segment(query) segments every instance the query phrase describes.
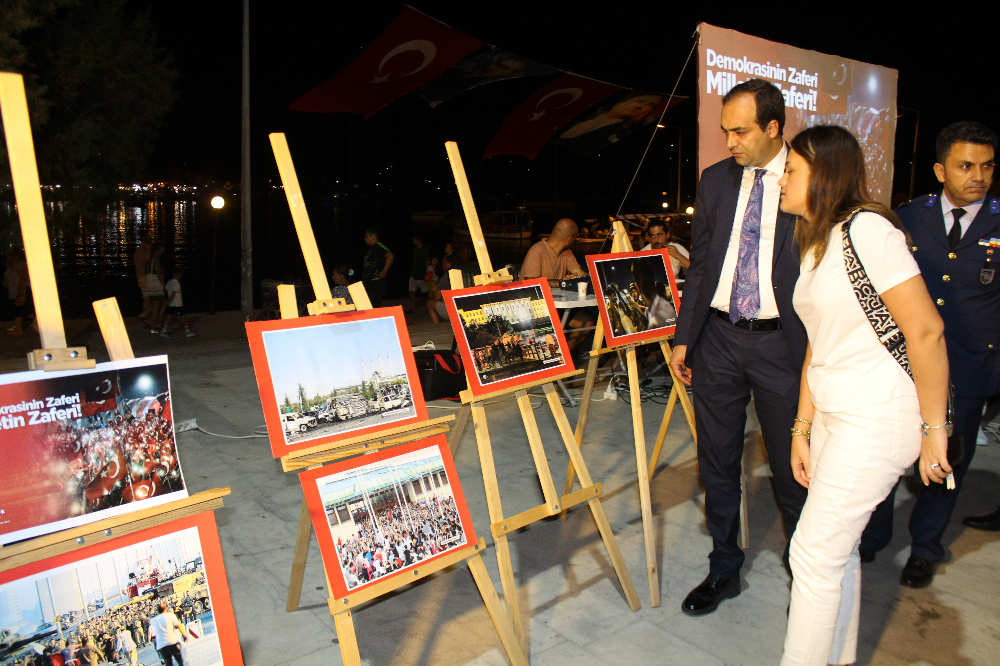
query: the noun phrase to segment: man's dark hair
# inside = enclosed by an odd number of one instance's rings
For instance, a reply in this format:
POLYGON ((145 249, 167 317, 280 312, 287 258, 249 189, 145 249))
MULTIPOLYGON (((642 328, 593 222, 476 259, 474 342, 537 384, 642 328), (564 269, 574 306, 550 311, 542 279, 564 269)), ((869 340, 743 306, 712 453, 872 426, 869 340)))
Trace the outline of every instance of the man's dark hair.
POLYGON ((669 233, 670 227, 669 223, 663 219, 652 219, 646 229, 647 234, 650 234, 653 228, 657 226, 663 228, 665 233, 669 233))
POLYGON ((378 230, 373 227, 371 228, 366 229, 365 234, 366 235, 371 235, 377 238, 378 238, 379 234, 378 230))
POLYGON ((763 131, 773 119, 778 123, 778 133, 781 137, 785 121, 785 103, 784 98, 779 88, 771 83, 759 78, 752 78, 733 87, 723 98, 723 106, 731 101, 737 96, 743 94, 751 94, 755 97, 756 109, 756 122, 763 131))
POLYGON ((951 124, 942 129, 936 140, 936 162, 943 165, 953 144, 958 143, 969 143, 979 145, 990 145, 996 154, 998 147, 998 136, 981 123, 970 121, 960 121, 951 124))

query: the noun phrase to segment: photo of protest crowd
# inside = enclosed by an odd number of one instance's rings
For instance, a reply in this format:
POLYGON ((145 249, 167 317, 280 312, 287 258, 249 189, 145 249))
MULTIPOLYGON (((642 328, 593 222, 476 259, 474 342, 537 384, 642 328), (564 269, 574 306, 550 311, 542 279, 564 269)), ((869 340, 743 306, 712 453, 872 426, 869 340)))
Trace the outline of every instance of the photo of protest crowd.
MULTIPOLYGON (((59 663, 69 666, 83 666, 102 662, 151 665, 161 663, 167 632, 163 628, 177 620, 188 642, 209 638, 209 642, 217 642, 215 623, 197 529, 189 530, 113 551, 66 566, 0 585, 0 623, 3 629, 0 644, 0 666, 50 666, 59 663)), ((221 652, 215 645, 206 651, 218 654, 209 663, 222 663, 221 652)))
POLYGON ((607 334, 613 343, 618 338, 675 325, 677 318, 677 312, 674 300, 676 286, 668 269, 668 259, 666 250, 655 250, 641 254, 592 256, 587 259, 592 265, 592 274, 596 277, 599 305, 606 318, 607 334))
POLYGON ((336 552, 338 567, 348 591, 352 590, 466 544, 465 506, 460 508, 439 447, 431 446, 316 480, 336 552))
MULTIPOLYGON (((6 394, 17 396, 61 396, 56 400, 76 403, 54 412, 63 418, 33 423, 48 415, 41 409, 38 417, 29 409, 27 425, 4 432, 16 441, 0 452, 0 462, 6 469, 17 470, 0 491, 7 521, 0 528, 4 542, 48 532, 71 524, 55 523, 175 493, 184 494, 185 488, 175 441, 166 362, 152 364, 2 386, 6 394)), ((42 399, 21 398, 25 405, 44 404, 42 399)))

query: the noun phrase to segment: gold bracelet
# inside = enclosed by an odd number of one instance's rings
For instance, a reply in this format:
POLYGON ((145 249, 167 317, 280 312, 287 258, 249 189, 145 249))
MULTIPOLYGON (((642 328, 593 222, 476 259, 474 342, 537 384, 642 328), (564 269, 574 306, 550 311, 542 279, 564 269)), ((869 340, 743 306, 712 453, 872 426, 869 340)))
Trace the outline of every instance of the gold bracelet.
POLYGON ((792 436, 803 436, 807 439, 810 439, 811 431, 799 430, 795 428, 791 428, 790 431, 792 436))
POLYGON ((799 422, 804 423, 808 425, 812 425, 812 421, 796 417, 793 422, 799 422))

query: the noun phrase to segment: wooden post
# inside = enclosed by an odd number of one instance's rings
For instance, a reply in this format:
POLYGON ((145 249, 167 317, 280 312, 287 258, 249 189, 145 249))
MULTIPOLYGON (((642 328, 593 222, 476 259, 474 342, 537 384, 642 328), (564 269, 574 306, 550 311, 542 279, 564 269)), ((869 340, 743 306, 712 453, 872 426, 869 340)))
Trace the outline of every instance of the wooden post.
POLYGON ((637 475, 640 498, 640 505, 643 528, 648 581, 651 607, 658 607, 660 603, 660 589, 656 553, 656 536, 653 528, 649 478, 647 470, 647 457, 640 394, 640 388, 635 346, 630 346, 626 352, 627 367, 630 390, 630 398, 637 465, 637 475))
POLYGON ((117 302, 116 298, 113 297, 93 302, 96 316, 110 359, 114 361, 133 359, 134 354, 117 302))
MULTIPOLYGON (((488 274, 493 273, 493 267, 487 250, 480 223, 460 153, 456 142, 450 141, 445 144, 448 156, 455 179, 458 192, 466 218, 475 252, 480 266, 481 273, 488 274)), ((452 289, 462 288, 452 283, 452 289)))

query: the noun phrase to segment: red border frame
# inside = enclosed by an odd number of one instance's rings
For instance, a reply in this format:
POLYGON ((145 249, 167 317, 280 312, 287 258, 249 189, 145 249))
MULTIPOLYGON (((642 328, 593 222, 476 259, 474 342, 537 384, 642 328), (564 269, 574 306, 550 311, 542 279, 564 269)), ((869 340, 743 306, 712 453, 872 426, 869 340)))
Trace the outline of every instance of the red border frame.
POLYGON ((221 549, 214 511, 210 510, 130 534, 28 564, 0 573, 0 584, 6 584, 22 578, 74 563, 134 545, 138 543, 194 527, 198 528, 206 576, 212 601, 212 609, 219 638, 224 666, 243 666, 243 659, 221 549))
POLYGON ((542 278, 508 283, 502 283, 456 290, 446 290, 442 291, 455 337, 463 362, 471 393, 475 396, 493 393, 518 387, 526 383, 564 374, 575 370, 564 334, 558 311, 554 304, 547 279, 542 278), (480 382, 462 323, 453 299, 479 294, 525 288, 539 285, 542 290, 564 362, 560 365, 504 380, 494 382, 484 385, 480 382))
POLYGON ((412 569, 423 566, 432 561, 455 551, 477 543, 474 526, 462 490, 446 437, 442 434, 385 449, 377 452, 305 471, 299 474, 304 494, 331 588, 331 597, 336 600, 357 593, 366 588, 400 576, 412 569), (450 549, 353 589, 348 590, 339 562, 339 558, 319 492, 317 479, 432 446, 437 447, 441 455, 450 487, 453 494, 466 540, 465 544, 450 549))
POLYGON ((396 307, 258 322, 247 322, 246 327, 252 359, 273 455, 277 458, 299 450, 378 432, 386 429, 427 420, 428 416, 403 312, 402 307, 396 307), (286 443, 262 335, 266 332, 383 318, 394 317, 416 415, 413 417, 289 444, 286 443))
POLYGON ((676 320, 674 325, 621 336, 615 336, 608 317, 604 295, 596 265, 600 261, 616 260, 637 257, 661 256, 664 262, 674 306, 679 316, 681 302, 668 250, 664 249, 593 255, 589 255, 587 259, 592 282, 598 302, 598 306, 608 348, 641 342, 647 340, 674 334, 676 327, 676 320))

